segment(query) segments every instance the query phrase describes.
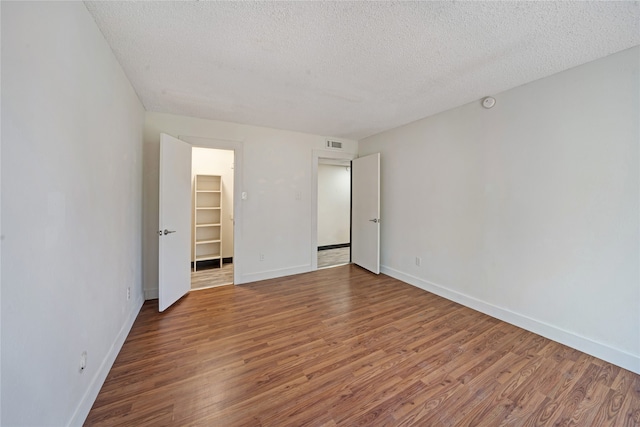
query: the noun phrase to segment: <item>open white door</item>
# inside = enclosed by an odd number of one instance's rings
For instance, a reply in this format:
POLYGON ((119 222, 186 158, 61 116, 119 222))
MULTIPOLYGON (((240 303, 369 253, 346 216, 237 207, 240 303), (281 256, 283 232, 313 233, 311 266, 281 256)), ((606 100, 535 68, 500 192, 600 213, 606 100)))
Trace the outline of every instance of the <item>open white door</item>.
POLYGON ((352 262, 374 273, 379 274, 380 244, 380 152, 352 160, 352 240, 351 244, 352 254, 352 262))
POLYGON ((191 233, 191 172, 192 146, 166 134, 161 134, 160 146, 159 191, 159 311, 163 311, 178 300, 190 290, 190 255, 191 233))

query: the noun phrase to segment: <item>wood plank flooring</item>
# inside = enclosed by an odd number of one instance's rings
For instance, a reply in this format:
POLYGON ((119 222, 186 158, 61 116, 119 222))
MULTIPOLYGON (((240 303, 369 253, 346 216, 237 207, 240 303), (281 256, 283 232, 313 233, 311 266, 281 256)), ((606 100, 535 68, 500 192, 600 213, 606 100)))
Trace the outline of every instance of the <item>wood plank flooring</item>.
POLYGON ((239 286, 224 286, 190 293, 165 313, 157 313, 157 301, 148 301, 144 305, 85 423, 89 426, 462 426, 640 426, 640 376, 585 354, 382 275, 376 276, 350 264, 305 274, 239 286))

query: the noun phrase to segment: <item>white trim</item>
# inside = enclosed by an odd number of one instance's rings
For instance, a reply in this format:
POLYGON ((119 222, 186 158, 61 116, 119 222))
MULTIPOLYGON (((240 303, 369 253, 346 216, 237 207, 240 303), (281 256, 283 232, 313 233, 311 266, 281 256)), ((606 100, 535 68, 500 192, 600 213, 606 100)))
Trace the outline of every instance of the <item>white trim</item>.
POLYGON ((144 301, 140 299, 134 303, 129 315, 115 339, 111 347, 91 381, 90 384, 77 407, 69 423, 69 426, 82 426, 88 415, 112 366, 124 343, 142 307, 144 301))
POLYGON ((231 283, 227 283, 217 284, 200 287, 190 289, 189 293, 190 292, 194 292, 218 287, 227 286, 231 286, 235 284, 232 281, 231 283))
POLYGON ((522 328, 611 363, 636 373, 640 375, 640 357, 563 329, 491 304, 462 293, 457 292, 446 287, 430 282, 383 265, 380 269, 382 273, 424 290, 511 324, 522 328))
POLYGON ((149 300, 158 299, 159 297, 159 289, 157 288, 154 288, 150 289, 144 289, 144 300, 149 300))
POLYGON ((264 271, 253 273, 245 274, 243 283, 248 283, 256 281, 265 280, 309 272, 311 266, 308 264, 297 266, 271 270, 264 271))

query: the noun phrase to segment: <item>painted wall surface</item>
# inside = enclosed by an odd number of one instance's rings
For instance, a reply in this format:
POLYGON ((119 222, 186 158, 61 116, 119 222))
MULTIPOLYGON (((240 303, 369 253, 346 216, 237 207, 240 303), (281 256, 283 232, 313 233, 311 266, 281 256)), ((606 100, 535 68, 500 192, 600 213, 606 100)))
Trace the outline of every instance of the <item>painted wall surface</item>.
POLYGON ((91 16, 82 2, 2 2, 2 180, 2 309, 1 313, 2 359, 2 426, 57 426, 82 424, 142 304, 141 236, 142 232, 142 141, 144 109, 91 16), (82 351, 87 351, 86 369, 79 371, 82 351), (132 293, 127 300, 127 287, 132 293))
MULTIPOLYGON (((233 257, 233 193, 234 187, 233 172, 234 154, 232 150, 223 150, 209 149, 194 147, 192 151, 192 194, 194 194, 193 184, 195 175, 199 174, 204 175, 220 175, 222 182, 221 217, 222 258, 233 257)), ((192 248, 194 245, 194 235, 192 230, 192 248)), ((194 255, 192 250, 192 261, 194 255)))
MULTIPOLYGON (((145 294, 146 298, 157 298, 158 276, 158 244, 157 240, 158 218, 158 184, 159 136, 161 132, 180 137, 195 137, 237 142, 242 144, 243 150, 242 178, 235 183, 242 182, 242 187, 238 189, 248 195, 241 203, 242 212, 233 212, 237 219, 241 213, 242 222, 236 221, 236 243, 234 261, 241 272, 233 277, 236 284, 306 272, 311 269, 312 258, 317 257, 311 243, 312 230, 311 221, 311 175, 313 150, 323 150, 326 137, 289 131, 159 113, 147 112, 145 117, 144 146, 144 218, 143 263, 145 294)), ((355 153, 358 145, 356 141, 344 140, 344 151, 355 153)), ((239 168, 237 155, 235 165, 239 168)))
POLYGON ((350 243, 350 194, 351 178, 350 169, 344 166, 324 164, 318 164, 318 246, 350 243))
POLYGON ((640 373, 639 180, 640 107, 639 68, 640 48, 636 47, 494 96, 498 101, 492 110, 483 109, 478 101, 360 141, 360 154, 382 152, 382 262, 383 272, 552 338, 640 373), (422 257, 421 267, 416 266, 415 257, 422 257))
MULTIPOLYGON (((1 114, 1 106, 2 102, 0 102, 0 323, 2 318, 2 301, 1 297, 2 293, 2 222, 2 202, 1 192, 2 160, 1 156, 2 148, 2 129, 1 125, 2 121, 1 114)), ((0 425, 2 422, 2 351, 1 328, 1 322, 0 324, 0 425)), ((2 69, 1 65, 2 61, 2 56, 0 53, 0 82, 2 81, 2 69)), ((2 12, 2 7, 0 4, 0 24, 1 26, 2 12)), ((1 40, 2 36, 0 30, 0 48, 1 46, 1 40)), ((0 83, 0 93, 2 92, 0 83)))

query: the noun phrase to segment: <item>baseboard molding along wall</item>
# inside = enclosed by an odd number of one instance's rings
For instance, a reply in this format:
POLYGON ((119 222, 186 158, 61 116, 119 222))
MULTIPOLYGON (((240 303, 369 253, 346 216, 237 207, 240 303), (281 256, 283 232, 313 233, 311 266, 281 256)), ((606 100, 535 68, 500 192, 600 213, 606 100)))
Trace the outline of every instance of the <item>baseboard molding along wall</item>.
POLYGON ((444 286, 436 284, 402 272, 386 266, 381 266, 381 272, 411 285, 432 293, 475 310, 542 336, 616 365, 640 375, 640 357, 575 334, 554 326, 488 303, 470 296, 451 290, 444 286))
POLYGON ((243 274, 240 280, 236 281, 234 277, 234 283, 238 284, 242 284, 249 283, 262 280, 266 280, 276 278, 283 277, 296 274, 305 273, 311 271, 311 264, 305 264, 302 265, 280 269, 277 269, 247 274, 243 274))
POLYGON ((82 426, 92 407, 104 382, 132 327, 135 320, 139 313, 144 301, 140 299, 133 304, 133 305, 128 317, 123 325, 106 356, 101 363, 81 401, 75 411, 71 419, 70 426, 82 426))
POLYGON ((335 249, 350 247, 352 245, 349 243, 344 243, 340 244, 335 244, 320 246, 318 246, 317 250, 319 251, 335 249))
POLYGON ((153 289, 144 289, 144 299, 145 301, 148 300, 158 299, 159 297, 159 289, 157 288, 153 289))

